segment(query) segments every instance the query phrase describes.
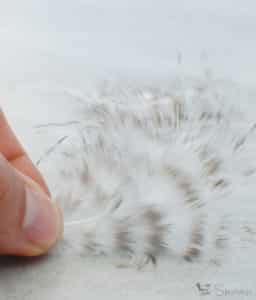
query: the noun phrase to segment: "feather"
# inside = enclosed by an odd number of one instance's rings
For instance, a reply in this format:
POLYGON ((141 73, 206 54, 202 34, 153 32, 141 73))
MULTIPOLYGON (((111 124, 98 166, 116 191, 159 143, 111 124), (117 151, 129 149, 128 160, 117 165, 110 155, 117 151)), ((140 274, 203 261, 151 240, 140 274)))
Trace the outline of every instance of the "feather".
POLYGON ((250 210, 255 211, 252 194, 246 192, 248 186, 256 183, 255 174, 256 166, 253 159, 255 151, 255 126, 250 123, 254 116, 246 114, 246 110, 235 106, 221 97, 214 97, 216 92, 213 88, 198 89, 194 86, 191 91, 178 96, 174 93, 162 93, 158 91, 136 91, 129 90, 128 95, 105 93, 93 101, 85 100, 72 136, 64 140, 48 161, 44 160, 41 167, 52 178, 50 182, 53 191, 65 212, 65 238, 72 248, 77 247, 82 254, 118 256, 126 258, 140 267, 150 261, 156 264, 159 257, 167 255, 176 259, 183 259, 187 261, 206 260, 213 262, 222 262, 226 252, 236 246, 235 237, 241 235, 241 228, 250 228, 244 222, 250 220, 250 210))

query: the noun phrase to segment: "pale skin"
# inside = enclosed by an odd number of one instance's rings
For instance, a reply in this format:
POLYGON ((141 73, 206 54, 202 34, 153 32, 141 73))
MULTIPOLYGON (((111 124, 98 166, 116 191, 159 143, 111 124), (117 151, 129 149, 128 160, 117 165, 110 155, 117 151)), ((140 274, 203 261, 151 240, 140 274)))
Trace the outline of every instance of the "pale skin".
POLYGON ((45 253, 56 244, 62 235, 63 229, 63 225, 62 216, 59 208, 51 199, 50 193, 45 181, 39 171, 34 165, 15 135, 7 121, 4 114, 0 109, 0 255, 37 256, 45 253))

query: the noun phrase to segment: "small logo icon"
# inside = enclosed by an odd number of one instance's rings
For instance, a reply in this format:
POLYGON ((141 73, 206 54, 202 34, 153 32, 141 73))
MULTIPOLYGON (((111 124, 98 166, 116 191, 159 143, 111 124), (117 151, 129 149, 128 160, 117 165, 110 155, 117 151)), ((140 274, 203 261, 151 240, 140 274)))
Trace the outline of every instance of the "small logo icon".
POLYGON ((211 284, 206 284, 196 283, 196 286, 200 294, 200 295, 204 296, 212 294, 211 293, 211 284))

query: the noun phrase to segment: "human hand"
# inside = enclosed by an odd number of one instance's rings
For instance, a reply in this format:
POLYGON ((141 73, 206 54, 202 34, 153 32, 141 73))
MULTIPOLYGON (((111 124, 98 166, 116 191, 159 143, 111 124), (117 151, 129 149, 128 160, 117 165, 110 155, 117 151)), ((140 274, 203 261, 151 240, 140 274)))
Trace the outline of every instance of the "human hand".
POLYGON ((36 256, 44 253, 55 244, 62 234, 63 230, 63 226, 62 215, 58 207, 50 201, 50 194, 45 182, 41 175, 27 155, 15 136, 7 122, 3 112, 0 109, 0 254, 28 256, 36 256))

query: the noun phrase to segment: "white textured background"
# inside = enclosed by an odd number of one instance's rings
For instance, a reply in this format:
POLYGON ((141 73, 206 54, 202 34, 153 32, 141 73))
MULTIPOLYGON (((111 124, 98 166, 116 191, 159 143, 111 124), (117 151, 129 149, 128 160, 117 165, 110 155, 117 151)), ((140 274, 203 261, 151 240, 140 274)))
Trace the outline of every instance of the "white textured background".
MULTIPOLYGON (((34 133, 33 126, 37 124, 72 119, 71 104, 77 96, 84 95, 94 85, 103 81, 119 78, 123 80, 154 81, 156 86, 173 75, 184 76, 202 76, 206 73, 244 86, 252 89, 256 82, 256 3, 252 0, 217 0, 213 1, 197 0, 110 0, 106 1, 94 0, 43 0, 10 0, 6 1, 0 0, 0 94, 1 104, 5 109, 32 156, 35 160, 51 143, 50 137, 44 138, 34 133)), ((95 261, 79 257, 52 258, 29 262, 15 261, 4 258, 0 259, 0 299, 34 299, 128 299, 200 299, 194 284, 199 281, 213 284, 222 284, 228 287, 253 289, 255 285, 254 261, 239 267, 239 271, 235 269, 206 269, 197 265, 180 266, 174 263, 160 265, 158 270, 149 270, 141 272, 117 269, 104 259, 95 261)), ((238 297, 225 297, 225 299, 243 299, 238 297)), ((215 294, 206 299, 217 299, 215 294)))

